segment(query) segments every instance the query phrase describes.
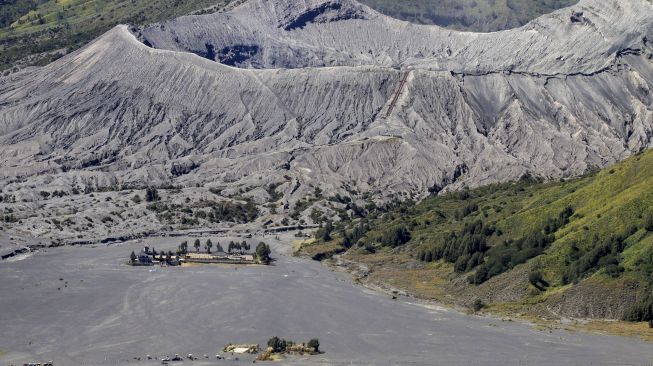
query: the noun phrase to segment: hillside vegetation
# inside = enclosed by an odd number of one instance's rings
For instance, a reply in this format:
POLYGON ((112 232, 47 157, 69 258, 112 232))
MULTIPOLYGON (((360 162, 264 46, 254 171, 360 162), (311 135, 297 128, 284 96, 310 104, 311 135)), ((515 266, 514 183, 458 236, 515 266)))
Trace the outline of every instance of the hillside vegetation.
POLYGON ((64 54, 82 46, 114 26, 121 23, 140 25, 170 19, 212 6, 224 6, 230 0, 132 0, 128 1, 116 0, 99 1, 93 0, 9 0, 0 4, 0 70, 31 65, 42 65, 50 62, 64 54))
POLYGON ((639 321, 651 321, 651 286, 653 282, 653 151, 647 151, 599 172, 572 181, 543 183, 527 175, 518 182, 495 185, 431 197, 417 204, 406 202, 383 209, 374 208, 361 218, 346 220, 334 226, 329 224, 318 232, 318 241, 304 248, 304 252, 320 259, 326 254, 347 251, 341 258, 365 271, 363 278, 392 288, 397 287, 424 297, 471 306, 479 303, 555 317, 562 316, 625 319, 639 321))
POLYGON ((487 32, 496 31, 518 27, 541 15, 549 13, 558 9, 576 4, 579 0, 428 0, 361 0, 361 2, 387 15, 400 19, 420 24, 433 24, 459 30, 481 32, 487 32))

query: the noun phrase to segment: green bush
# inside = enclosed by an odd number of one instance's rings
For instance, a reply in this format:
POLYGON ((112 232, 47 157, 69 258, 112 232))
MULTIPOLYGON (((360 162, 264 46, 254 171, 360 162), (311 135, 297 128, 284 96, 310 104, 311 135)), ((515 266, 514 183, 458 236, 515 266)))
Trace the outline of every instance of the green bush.
POLYGON ((534 271, 529 274, 529 283, 538 289, 538 290, 543 291, 549 286, 549 284, 544 278, 540 271, 534 271))

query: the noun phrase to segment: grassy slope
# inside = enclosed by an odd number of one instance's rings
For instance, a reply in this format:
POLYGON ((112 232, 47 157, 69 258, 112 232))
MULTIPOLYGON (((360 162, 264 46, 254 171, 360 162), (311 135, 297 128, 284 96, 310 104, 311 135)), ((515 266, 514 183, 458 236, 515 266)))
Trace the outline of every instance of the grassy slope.
MULTIPOLYGON (((653 150, 635 156, 600 172, 573 181, 542 184, 524 181, 490 186, 472 190, 469 198, 464 199, 457 193, 430 198, 416 205, 405 205, 367 220, 372 228, 342 257, 371 269, 366 279, 376 283, 407 290, 419 296, 447 302, 469 305, 475 298, 481 298, 498 308, 510 309, 515 312, 532 311, 537 303, 554 307, 563 301, 574 304, 574 297, 584 296, 600 300, 606 297, 617 298, 601 304, 604 308, 595 310, 594 315, 619 318, 624 310, 651 291, 653 251, 653 234, 645 229, 647 219, 653 212, 653 150), (567 207, 573 208, 574 214, 566 225, 555 232, 555 240, 539 255, 522 264, 513 267, 479 286, 469 284, 466 280, 476 269, 459 273, 453 271, 453 264, 441 260, 428 263, 417 259, 419 253, 445 241, 450 232, 460 232, 465 225, 480 220, 487 226, 494 226, 503 233, 493 234, 486 239, 491 247, 503 245, 506 240, 519 238, 542 227, 548 218, 556 217, 567 207), (570 249, 574 243, 583 255, 596 247, 595 235, 601 240, 615 234, 624 236, 625 248, 617 256, 622 272, 610 275, 604 266, 596 265, 573 283, 566 283, 564 274, 570 266, 569 261, 570 249), (383 234, 398 226, 408 227, 412 237, 408 243, 394 247, 381 245, 383 234), (549 285, 543 292, 529 284, 528 273, 540 271, 549 285), (478 210, 463 218, 460 213, 468 205, 478 205, 478 210), (365 249, 365 245, 373 248, 374 254, 365 249)), ((325 243, 330 251, 343 239, 342 227, 334 229, 334 240, 325 243)), ((313 254, 319 252, 320 241, 306 248, 313 254)), ((357 225, 359 221, 348 223, 347 233, 357 225)), ((492 248, 485 256, 491 258, 492 248)), ((576 304, 581 308, 587 304, 576 304)))
POLYGON ((539 16, 561 8, 575 4, 579 0, 360 0, 365 4, 374 8, 383 13, 393 17, 421 24, 434 24, 467 31, 479 31, 486 32, 518 27, 539 16))
POLYGON ((3 5, 2 22, 5 26, 0 29, 0 70, 7 69, 15 65, 21 66, 47 63, 58 57, 58 54, 52 52, 62 49, 73 50, 80 47, 117 24, 124 23, 140 25, 173 18, 215 5, 226 4, 230 0, 102 0, 16 0, 13 4, 3 5))

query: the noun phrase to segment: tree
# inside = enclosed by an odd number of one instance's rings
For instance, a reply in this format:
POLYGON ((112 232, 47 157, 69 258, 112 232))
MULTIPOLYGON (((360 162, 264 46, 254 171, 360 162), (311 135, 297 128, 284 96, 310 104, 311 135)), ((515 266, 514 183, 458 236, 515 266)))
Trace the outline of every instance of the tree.
POLYGON ((218 242, 217 241, 216 248, 216 252, 224 252, 224 250, 220 243, 218 242))
POLYGON ((188 243, 186 240, 179 245, 178 252, 181 254, 186 254, 188 250, 188 243))
POLYGON ((307 346, 314 349, 316 351, 314 352, 319 352, 319 348, 320 344, 318 339, 317 338, 313 338, 308 342, 307 346))
POLYGON ((135 251, 132 251, 130 257, 131 264, 132 263, 134 263, 136 261, 137 257, 134 252, 135 251))
POLYGON ((137 194, 135 195, 130 199, 136 204, 140 204, 142 202, 141 197, 137 194))
POLYGON ((207 253, 211 253, 211 249, 213 246, 213 245, 210 239, 207 239, 205 246, 205 247, 207 251, 207 253))
POLYGON ((326 242, 332 240, 331 234, 334 228, 331 222, 327 221, 323 227, 317 231, 316 236, 318 238, 326 242))
POLYGON ((232 251, 233 251, 235 247, 235 243, 232 241, 230 241, 228 247, 228 253, 232 253, 232 251))
POLYGON ((257 245, 256 250, 256 256, 259 262, 262 263, 268 264, 269 263, 271 258, 270 257, 271 251, 268 245, 263 242, 261 242, 257 245))
POLYGON ((194 244, 194 248, 196 249, 196 253, 197 251, 198 253, 201 246, 200 240, 199 239, 195 239, 194 244))
POLYGON ((158 191, 154 188, 147 188, 146 191, 146 200, 147 202, 151 202, 160 200, 160 198, 158 194, 158 191))
POLYGON ((274 336, 268 340, 267 345, 272 348, 273 352, 278 353, 285 351, 287 344, 287 342, 283 339, 277 338, 279 337, 274 336))

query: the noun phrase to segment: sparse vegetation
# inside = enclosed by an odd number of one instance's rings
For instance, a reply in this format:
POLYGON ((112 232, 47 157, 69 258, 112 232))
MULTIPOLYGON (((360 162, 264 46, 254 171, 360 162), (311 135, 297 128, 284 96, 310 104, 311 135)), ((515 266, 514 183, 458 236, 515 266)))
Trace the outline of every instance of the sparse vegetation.
MULTIPOLYGON (((417 294, 447 300, 442 294, 450 286, 458 286, 464 294, 471 296, 478 294, 476 287, 495 277, 500 277, 491 286, 533 286, 537 291, 528 291, 510 306, 532 308, 533 302, 554 300, 546 293, 563 292, 578 285, 595 289, 594 296, 599 296, 611 286, 623 286, 624 282, 641 292, 650 288, 653 278, 653 182, 653 151, 646 151, 602 171, 594 172, 578 179, 544 183, 530 175, 515 182, 499 184, 431 197, 417 204, 410 202, 395 203, 382 207, 369 206, 363 213, 364 218, 352 218, 324 225, 317 233, 316 242, 304 245, 301 252, 317 259, 347 250, 341 257, 351 261, 362 263, 372 271, 365 277, 378 282, 392 281, 393 286, 404 286, 417 294), (473 286, 462 285, 460 279, 464 276, 473 286), (421 278, 432 278, 431 282, 425 284, 421 278)), ((644 295, 638 295, 639 301, 623 317, 648 322, 648 304, 644 295)), ((349 198, 333 196, 331 202, 350 202, 349 198)))

